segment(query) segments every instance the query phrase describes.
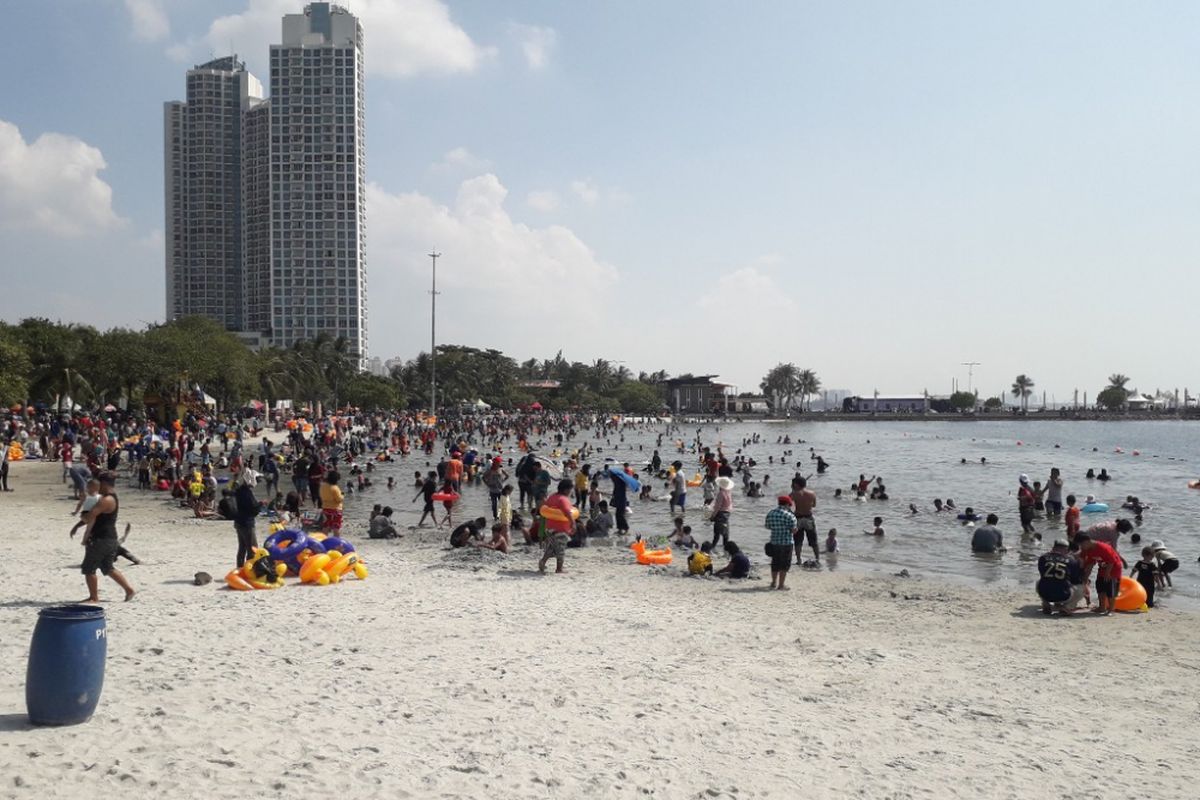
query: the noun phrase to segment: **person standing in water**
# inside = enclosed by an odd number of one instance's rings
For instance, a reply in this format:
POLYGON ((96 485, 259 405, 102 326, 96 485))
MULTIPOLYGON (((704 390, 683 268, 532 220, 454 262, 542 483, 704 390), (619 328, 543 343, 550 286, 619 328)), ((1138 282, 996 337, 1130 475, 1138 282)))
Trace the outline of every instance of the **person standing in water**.
POLYGON ((804 477, 798 476, 792 479, 791 486, 792 490, 789 496, 794 504, 794 512, 797 522, 797 528, 794 539, 794 548, 797 565, 801 565, 803 561, 802 554, 803 546, 806 539, 814 554, 814 560, 818 565, 820 561, 817 533, 813 511, 817 503, 816 493, 807 488, 807 483, 804 477))
POLYGON ((86 530, 82 540, 86 552, 81 567, 89 593, 84 603, 100 603, 97 570, 114 580, 125 591, 125 600, 129 601, 134 597, 135 591, 123 575, 114 565, 120 546, 117 536, 116 526, 119 510, 119 499, 114 491, 115 477, 112 472, 104 472, 99 475, 100 489, 100 499, 93 508, 88 517, 86 530))
POLYGON ((1045 509, 1047 516, 1056 517, 1063 513, 1063 491, 1064 483, 1059 469, 1056 467, 1051 469, 1049 478, 1046 483, 1046 490, 1045 509))

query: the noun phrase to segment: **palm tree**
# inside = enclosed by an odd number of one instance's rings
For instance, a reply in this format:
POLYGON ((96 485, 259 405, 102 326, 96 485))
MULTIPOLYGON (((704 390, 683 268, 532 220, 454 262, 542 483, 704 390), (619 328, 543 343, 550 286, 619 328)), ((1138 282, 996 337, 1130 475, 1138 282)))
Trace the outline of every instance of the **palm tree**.
POLYGON ((799 389, 803 403, 805 404, 806 410, 811 411, 811 397, 819 393, 821 388, 821 383, 815 372, 810 369, 804 369, 799 372, 798 379, 799 389))
POLYGON ((1033 379, 1024 374, 1021 374, 1016 377, 1012 386, 1012 395, 1021 400, 1022 412, 1027 411, 1028 398, 1032 394, 1032 390, 1035 384, 1033 379))
POLYGON ((270 416, 277 400, 289 399, 296 393, 299 386, 301 373, 300 364, 301 359, 297 358, 294 351, 287 351, 274 347, 267 347, 259 351, 256 356, 256 370, 258 381, 266 403, 266 422, 270 424, 270 416))
POLYGON ((777 406, 782 406, 785 413, 790 413, 794 405, 796 395, 801 391, 800 380, 800 370, 792 363, 784 364, 780 363, 769 371, 760 384, 760 389, 764 394, 775 397, 777 401, 777 406), (783 402, 779 403, 781 397, 783 402))
POLYGON ((1108 377, 1108 387, 1125 390, 1127 384, 1131 379, 1123 374, 1119 373, 1115 373, 1108 377))

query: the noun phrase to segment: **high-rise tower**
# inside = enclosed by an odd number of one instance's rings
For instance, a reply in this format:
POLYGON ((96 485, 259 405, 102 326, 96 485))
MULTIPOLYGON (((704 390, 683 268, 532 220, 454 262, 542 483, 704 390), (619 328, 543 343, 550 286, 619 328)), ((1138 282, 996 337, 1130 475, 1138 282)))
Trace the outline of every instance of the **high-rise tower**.
POLYGON ((365 357, 367 346, 364 245, 365 161, 363 89, 363 33, 357 18, 339 6, 321 2, 308 4, 303 13, 284 16, 282 42, 270 48, 271 269, 271 342, 282 346, 323 333, 345 337, 356 356, 365 357))
POLYGON ((362 361, 367 353, 367 320, 365 290, 365 157, 363 87, 363 33, 357 18, 341 7, 319 1, 283 18, 281 44, 270 46, 270 100, 264 100, 260 84, 235 57, 216 59, 187 72, 187 102, 168 102, 164 110, 167 319, 198 313, 255 340, 284 347, 322 333, 347 339, 350 351, 362 361))
POLYGON ((167 318, 202 314, 233 330, 243 329, 243 301, 242 134, 243 116, 253 103, 261 103, 262 86, 234 55, 209 61, 188 71, 186 79, 186 102, 167 102, 164 109, 165 222, 167 318))

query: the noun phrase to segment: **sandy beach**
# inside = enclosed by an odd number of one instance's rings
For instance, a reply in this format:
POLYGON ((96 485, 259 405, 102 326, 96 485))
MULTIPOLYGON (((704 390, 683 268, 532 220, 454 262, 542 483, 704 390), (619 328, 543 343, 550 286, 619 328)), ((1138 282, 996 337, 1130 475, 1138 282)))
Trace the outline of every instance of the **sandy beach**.
MULTIPOLYGON (((0 497, 0 523, 10 552, 0 601, 0 798, 137 797, 642 797, 675 798, 820 797, 1191 797, 1192 764, 1200 754, 1200 662, 1193 614, 1169 610, 1112 617, 1043 618, 1031 595, 970 588, 914 577, 793 572, 790 592, 768 592, 766 576, 736 584, 680 576, 681 567, 639 568, 622 547, 569 550, 566 576, 538 576, 535 552, 448 551, 442 532, 409 533, 397 542, 367 541, 361 521, 374 497, 350 500, 347 529, 373 571, 367 581, 244 593, 217 588, 236 551, 232 523, 191 521, 160 493, 140 493, 121 482, 121 521, 135 526, 127 545, 146 563, 124 570, 140 594, 131 603, 107 602, 109 653, 103 698, 91 722, 68 728, 31 728, 24 713, 25 666, 38 608, 83 598, 79 540, 68 540, 71 504, 57 464, 14 463, 14 492, 0 497), (198 569, 218 578, 212 586, 191 585, 198 569)), ((389 496, 402 529, 416 521, 407 486, 389 496)), ((487 494, 476 488, 465 497, 463 517, 483 509, 487 494)), ((102 596, 117 599, 115 584, 102 581, 102 596)))

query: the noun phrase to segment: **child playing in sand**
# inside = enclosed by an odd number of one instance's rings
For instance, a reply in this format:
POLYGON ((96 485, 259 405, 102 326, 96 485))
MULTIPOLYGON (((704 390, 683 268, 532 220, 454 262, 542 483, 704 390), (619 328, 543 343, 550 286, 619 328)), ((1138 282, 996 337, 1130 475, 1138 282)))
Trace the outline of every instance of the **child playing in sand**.
POLYGON ((1153 608, 1155 591, 1162 579, 1158 563, 1155 557, 1155 552, 1152 546, 1146 546, 1141 550, 1142 558, 1133 565, 1130 574, 1139 582, 1146 592, 1146 603, 1148 607, 1153 608))
POLYGON ((673 541, 675 545, 689 549, 693 549, 698 545, 692 534, 692 530, 691 526, 684 525, 681 530, 678 530, 673 541))
POLYGON ((609 510, 607 500, 600 500, 598 505, 592 508, 593 516, 591 520, 592 530, 592 535, 597 536, 608 536, 610 533, 615 523, 612 513, 609 510))
POLYGON ((882 537, 886 534, 882 525, 883 521, 883 517, 876 516, 873 521, 874 529, 870 531, 863 531, 867 535, 871 535, 879 537, 882 537))
POLYGON ((839 552, 837 537, 837 528, 831 528, 827 535, 825 546, 825 552, 828 554, 835 554, 839 552))
POLYGON ((693 551, 688 558, 688 572, 692 575, 712 575, 712 561, 711 557, 712 543, 706 541, 701 546, 700 551, 693 551))
POLYGON ((474 546, 484 549, 489 549, 507 554, 509 549, 508 528, 505 524, 498 522, 491 527, 492 535, 490 540, 486 542, 479 542, 474 546))

